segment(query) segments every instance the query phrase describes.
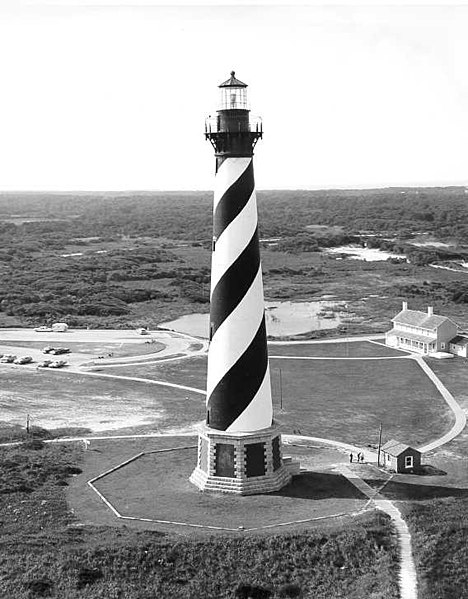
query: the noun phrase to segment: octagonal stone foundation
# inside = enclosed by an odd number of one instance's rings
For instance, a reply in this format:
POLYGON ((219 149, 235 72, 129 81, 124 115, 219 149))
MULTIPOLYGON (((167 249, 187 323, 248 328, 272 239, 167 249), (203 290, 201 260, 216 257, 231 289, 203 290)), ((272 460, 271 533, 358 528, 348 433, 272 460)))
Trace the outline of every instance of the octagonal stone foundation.
POLYGON ((198 442, 198 463, 189 480, 202 491, 208 491, 248 495, 266 493, 277 491, 289 483, 294 475, 298 474, 300 469, 299 463, 283 457, 281 439, 278 426, 274 424, 271 428, 247 433, 232 433, 216 430, 205 426, 199 431, 198 442))

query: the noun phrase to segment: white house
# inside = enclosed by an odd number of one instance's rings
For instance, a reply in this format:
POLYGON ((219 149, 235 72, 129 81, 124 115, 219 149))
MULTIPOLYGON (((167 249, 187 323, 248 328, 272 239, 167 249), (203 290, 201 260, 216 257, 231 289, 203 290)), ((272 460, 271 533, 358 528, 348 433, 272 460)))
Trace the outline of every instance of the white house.
POLYGON ((442 352, 450 352, 450 341, 457 335, 458 327, 450 318, 433 314, 433 307, 428 307, 427 312, 408 309, 407 302, 403 302, 402 310, 392 320, 393 324, 393 328, 386 333, 386 344, 392 347, 399 348, 423 354, 442 351, 442 352))
POLYGON ((468 337, 462 335, 458 335, 451 339, 449 343, 449 351, 455 355, 464 357, 468 357, 468 337))

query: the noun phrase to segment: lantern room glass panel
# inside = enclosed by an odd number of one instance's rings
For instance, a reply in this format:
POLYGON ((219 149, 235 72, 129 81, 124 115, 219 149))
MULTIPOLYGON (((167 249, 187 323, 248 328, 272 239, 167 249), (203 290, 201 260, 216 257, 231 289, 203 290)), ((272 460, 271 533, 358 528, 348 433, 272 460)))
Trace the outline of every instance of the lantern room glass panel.
POLYGON ((237 87, 220 87, 221 95, 220 110, 233 109, 247 109, 247 92, 245 88, 237 87))

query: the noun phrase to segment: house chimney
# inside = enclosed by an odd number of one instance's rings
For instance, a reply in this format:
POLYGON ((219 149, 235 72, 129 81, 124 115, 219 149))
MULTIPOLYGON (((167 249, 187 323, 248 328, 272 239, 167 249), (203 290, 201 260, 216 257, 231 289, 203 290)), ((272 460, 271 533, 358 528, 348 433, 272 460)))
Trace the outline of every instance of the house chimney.
POLYGON ((429 305, 427 310, 428 316, 432 316, 433 314, 433 308, 434 307, 430 306, 429 305))
POLYGON ((407 301, 403 301, 402 304, 402 310, 405 311, 408 309, 408 305, 407 301))

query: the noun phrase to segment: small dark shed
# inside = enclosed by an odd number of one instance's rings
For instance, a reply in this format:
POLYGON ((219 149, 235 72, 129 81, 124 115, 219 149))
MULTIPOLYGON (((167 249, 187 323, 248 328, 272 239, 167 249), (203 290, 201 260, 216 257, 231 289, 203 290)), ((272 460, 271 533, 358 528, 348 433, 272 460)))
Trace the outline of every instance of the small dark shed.
POLYGON ((421 454, 417 449, 413 448, 408 445, 392 439, 383 445, 381 449, 381 457, 380 462, 384 467, 399 473, 411 473, 421 465, 421 454))

